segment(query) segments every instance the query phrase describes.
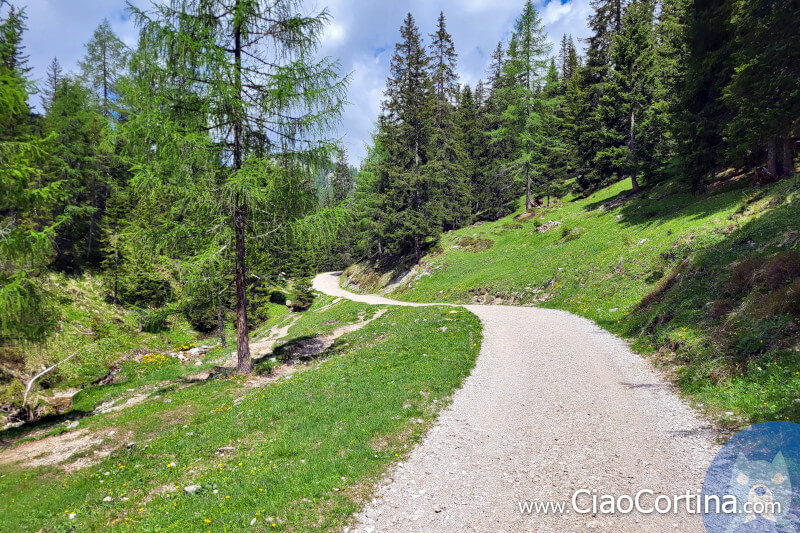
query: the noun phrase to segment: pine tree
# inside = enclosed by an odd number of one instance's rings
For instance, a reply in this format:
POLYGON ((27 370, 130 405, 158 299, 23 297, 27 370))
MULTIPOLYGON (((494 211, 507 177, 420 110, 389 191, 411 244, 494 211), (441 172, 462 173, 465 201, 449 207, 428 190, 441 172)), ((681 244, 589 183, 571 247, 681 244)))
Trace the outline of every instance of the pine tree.
POLYGON ((56 56, 54 57, 48 66, 46 74, 45 86, 41 91, 41 103, 46 113, 49 112, 50 106, 51 106, 55 95, 64 78, 63 70, 56 56))
POLYGON ((793 0, 755 0, 734 3, 731 21, 735 34, 736 51, 733 55, 734 69, 729 85, 725 90, 724 99, 734 115, 726 128, 726 136, 734 154, 738 156, 765 144, 767 149, 766 167, 774 176, 791 175, 795 173, 792 135, 796 134, 800 125, 800 52, 797 47, 800 42, 800 4, 793 0))
POLYGON ((92 37, 86 46, 86 55, 79 63, 82 75, 87 84, 100 97, 102 114, 107 118, 112 118, 118 111, 116 104, 119 94, 118 82, 124 71, 128 53, 127 48, 112 30, 109 22, 106 18, 95 30, 92 37))
POLYGON ((678 101, 674 108, 674 134, 678 140, 677 151, 682 175, 688 180, 694 190, 698 190, 726 164, 728 149, 724 136, 724 131, 731 118, 731 113, 722 100, 723 91, 730 81, 732 74, 731 46, 733 41, 730 28, 731 1, 718 2, 691 2, 686 11, 686 26, 685 33, 686 61, 685 72, 678 84, 678 101))
POLYGON ((423 170, 428 160, 431 135, 433 87, 429 74, 430 62, 414 19, 409 12, 401 28, 401 41, 396 45, 390 68, 382 114, 380 118, 376 143, 381 145, 381 158, 377 168, 380 181, 379 189, 383 203, 383 224, 380 230, 382 237, 381 252, 397 256, 413 255, 419 259, 427 242, 436 239, 441 231, 443 209, 440 183, 432 183, 423 170))
POLYGON ((140 46, 158 60, 153 62, 146 55, 140 63, 146 73, 148 63, 157 89, 151 94, 145 89, 140 92, 138 133, 145 142, 160 142, 165 147, 157 160, 144 160, 136 179, 140 185, 159 193, 176 191, 171 180, 187 178, 181 174, 187 170, 196 183, 191 192, 206 191, 193 202, 210 215, 197 225, 207 230, 224 227, 230 229, 233 255, 221 254, 230 247, 205 247, 197 256, 224 266, 227 259, 235 268, 238 371, 248 374, 252 369, 249 345, 247 251, 248 230, 256 236, 272 234, 309 208, 310 189, 307 171, 330 152, 331 144, 316 138, 339 120, 346 81, 338 75, 338 64, 328 59, 311 60, 330 14, 325 10, 311 17, 299 14, 294 0, 179 0, 157 6, 150 13, 130 8, 141 29, 140 46), (157 169, 168 162, 175 170, 165 177, 157 169), (195 122, 181 117, 187 104, 195 122), (212 162, 225 162, 221 170, 212 162), (197 154, 193 159, 187 156, 193 149, 197 154), (179 100, 173 108, 169 97, 179 100), (221 226, 207 226, 210 221, 221 226))
POLYGON ((433 87, 431 117, 430 155, 424 171, 432 191, 442 196, 440 202, 443 209, 441 217, 443 231, 458 228, 469 223, 470 216, 469 185, 463 168, 464 160, 463 147, 455 133, 455 105, 458 95, 458 78, 456 72, 457 57, 451 35, 447 32, 444 14, 440 13, 437 23, 437 31, 430 35, 431 43, 429 48, 430 66, 430 78, 433 87))
POLYGON ((337 158, 331 180, 331 199, 333 203, 337 204, 345 200, 352 190, 352 180, 346 150, 341 145, 337 149, 337 158))
POLYGON ((574 120, 576 145, 575 158, 577 177, 576 181, 579 188, 584 191, 596 189, 615 176, 614 160, 609 149, 619 146, 620 140, 625 138, 624 122, 613 123, 613 117, 616 117, 614 101, 609 97, 608 84, 612 81, 611 58, 611 49, 614 38, 621 28, 624 5, 623 0, 592 0, 593 12, 589 19, 589 24, 592 34, 587 40, 588 44, 585 63, 580 72, 580 90, 581 98, 577 103, 574 120))

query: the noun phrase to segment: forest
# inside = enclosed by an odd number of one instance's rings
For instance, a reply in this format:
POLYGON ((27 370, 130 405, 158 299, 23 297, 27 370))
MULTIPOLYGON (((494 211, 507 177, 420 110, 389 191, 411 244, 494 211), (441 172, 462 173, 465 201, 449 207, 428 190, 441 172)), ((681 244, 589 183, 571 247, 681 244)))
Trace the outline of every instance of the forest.
MULTIPOLYGON (((800 6, 795 0, 592 0, 591 37, 577 42, 570 35, 548 36, 534 2, 525 2, 508 38, 498 42, 483 80, 471 87, 459 81, 457 49, 441 13, 430 36, 423 35, 411 13, 402 22, 368 156, 355 171, 334 132, 346 104, 349 78, 336 59, 314 57, 330 15, 325 9, 308 16, 299 1, 189 0, 156 3, 148 10, 127 7, 139 30, 137 47, 129 49, 104 21, 89 37, 78 71, 66 73, 54 56, 44 80, 32 80, 25 49, 26 13, 24 6, 3 0, 0 4, 0 376, 4 411, 20 409, 21 391, 38 371, 69 356, 82 360, 83 348, 70 353, 47 349, 57 337, 84 335, 88 342, 103 337, 103 324, 89 325, 90 332, 64 328, 63 291, 69 280, 86 275, 99 283, 103 301, 134 321, 137 332, 164 332, 183 319, 196 331, 226 340, 226 329, 235 331, 239 373, 253 371, 248 332, 270 317, 265 302, 290 299, 300 309, 311 304, 311 275, 366 260, 386 267, 418 260, 447 232, 508 215, 517 209, 521 198, 526 211, 546 206, 569 193, 582 198, 616 181, 629 180, 631 196, 666 180, 676 180, 684 190, 703 196, 725 172, 748 173, 764 185, 793 175, 800 119, 800 6)), ((81 378, 56 368, 42 384, 49 388, 68 380, 89 383, 103 375, 111 360, 94 358, 81 378)))

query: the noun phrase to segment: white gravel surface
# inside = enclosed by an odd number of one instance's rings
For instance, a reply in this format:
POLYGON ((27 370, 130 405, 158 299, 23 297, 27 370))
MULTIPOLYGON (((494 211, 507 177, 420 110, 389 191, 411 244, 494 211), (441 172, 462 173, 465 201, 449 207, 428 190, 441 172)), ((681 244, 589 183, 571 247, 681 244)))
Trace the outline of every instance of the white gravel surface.
MULTIPOLYGON (((569 502, 575 489, 595 489, 598 495, 635 495, 641 488, 671 496, 700 490, 706 470, 718 448, 713 427, 694 412, 648 362, 632 352, 624 342, 588 320, 561 311, 526 307, 467 305, 482 320, 484 340, 476 366, 423 441, 385 477, 374 499, 357 516, 350 532, 426 532, 503 531, 570 532, 593 531, 703 532, 704 528, 700 514, 579 514, 574 511, 559 515, 522 514, 519 501, 569 502)), ((321 292, 371 304, 417 305, 373 295, 356 295, 339 287, 337 274, 321 274, 314 279, 314 287, 321 292)), ((644 497, 643 501, 651 506, 655 497, 644 497)), ((580 501, 590 506, 590 497, 580 501)))

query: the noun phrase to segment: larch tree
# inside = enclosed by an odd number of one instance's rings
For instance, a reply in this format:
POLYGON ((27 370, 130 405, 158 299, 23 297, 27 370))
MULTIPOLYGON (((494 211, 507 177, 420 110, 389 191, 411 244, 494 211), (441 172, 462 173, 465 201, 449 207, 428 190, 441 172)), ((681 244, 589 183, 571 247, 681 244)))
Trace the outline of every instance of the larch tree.
MULTIPOLYGON (((53 207, 61 198, 61 182, 50 178, 43 170, 51 159, 52 137, 38 138, 28 134, 22 126, 31 115, 27 103, 29 82, 21 43, 26 13, 11 6, 3 13, 4 4, 0 2, 0 258, 0 345, 40 338, 52 322, 40 284, 36 278, 45 266, 52 249, 52 241, 58 218, 51 216, 53 207)), ((22 379, 20 375, 0 360, 0 369, 22 379)))
POLYGON ((119 95, 118 82, 124 71, 128 53, 127 47, 117 36, 113 31, 107 18, 95 30, 92 37, 86 45, 86 53, 84 57, 79 63, 81 74, 86 83, 100 98, 102 115, 108 118, 112 118, 114 114, 118 112, 116 104, 119 95))
POLYGON ((504 65, 504 86, 501 90, 504 108, 500 127, 493 133, 494 137, 515 144, 510 160, 506 162, 506 168, 514 174, 521 183, 525 193, 525 208, 530 209, 535 203, 532 193, 532 188, 543 157, 543 145, 547 141, 542 129, 544 116, 548 111, 546 106, 542 106, 542 91, 549 64, 548 55, 550 48, 541 18, 532 2, 528 0, 521 16, 516 22, 513 35, 507 54, 508 58, 504 65))
MULTIPOLYGON (((238 368, 244 374, 252 371, 248 332, 248 305, 247 240, 275 232, 308 207, 308 170, 330 154, 333 144, 321 138, 339 121, 347 80, 340 75, 337 61, 313 59, 329 17, 327 9, 312 15, 301 14, 298 0, 175 0, 167 4, 157 4, 149 13, 128 5, 141 29, 141 41, 165 67, 159 73, 172 86, 180 85, 183 96, 168 92, 148 97, 183 100, 192 95, 192 112, 203 118, 185 131, 175 121, 168 135, 191 136, 198 152, 211 154, 206 161, 220 161, 219 168, 210 167, 197 158, 197 174, 211 186, 204 202, 225 218, 232 233, 238 368)), ((138 176, 140 186, 152 190, 172 187, 157 172, 158 161, 144 161, 138 176)), ((144 106, 138 110, 155 126, 160 121, 159 108, 151 117, 144 106)), ((181 142, 171 144, 173 161, 183 158, 181 142)), ((230 249, 223 244, 216 253, 221 255, 230 249)))

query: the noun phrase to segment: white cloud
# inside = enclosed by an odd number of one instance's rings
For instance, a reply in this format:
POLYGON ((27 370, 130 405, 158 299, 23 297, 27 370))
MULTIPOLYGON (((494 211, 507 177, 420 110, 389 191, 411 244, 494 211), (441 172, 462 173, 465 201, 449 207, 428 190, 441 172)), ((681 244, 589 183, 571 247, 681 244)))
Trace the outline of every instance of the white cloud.
MULTIPOLYGON (((426 41, 434 28, 439 12, 444 12, 459 55, 458 69, 462 82, 473 85, 483 77, 497 42, 507 38, 524 5, 524 0, 409 0, 402 2, 382 0, 307 0, 306 6, 309 13, 328 7, 332 21, 324 33, 320 49, 320 54, 341 59, 343 73, 353 74, 348 99, 351 104, 345 110, 337 137, 343 137, 354 163, 365 154, 363 144, 367 141, 378 115, 391 55, 399 38, 399 29, 407 12, 412 13, 426 41)), ((17 0, 17 4, 28 4, 29 29, 25 39, 35 78, 44 79, 46 65, 56 55, 67 70, 77 69, 77 61, 84 55, 84 44, 89 40, 94 29, 104 18, 108 18, 121 39, 128 44, 136 43, 137 30, 125 14, 125 0, 17 0)), ((572 0, 562 4, 560 0, 537 1, 536 6, 540 11, 551 41, 555 45, 565 33, 580 38, 588 36, 586 19, 590 11, 589 0, 572 0)), ((135 5, 145 8, 150 5, 150 0, 134 0, 135 5)), ((39 98, 34 95, 32 102, 38 104, 39 98)))

